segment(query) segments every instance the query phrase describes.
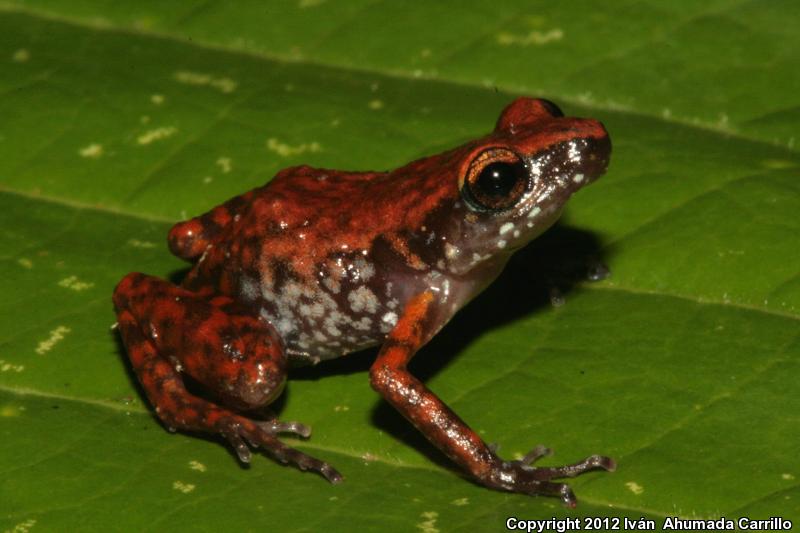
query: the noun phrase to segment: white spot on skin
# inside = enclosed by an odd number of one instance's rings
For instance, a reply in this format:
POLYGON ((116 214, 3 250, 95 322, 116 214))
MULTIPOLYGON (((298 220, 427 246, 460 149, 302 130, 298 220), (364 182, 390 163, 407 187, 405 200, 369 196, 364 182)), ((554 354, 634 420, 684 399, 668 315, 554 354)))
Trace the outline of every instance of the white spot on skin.
POLYGON ((367 317, 363 317, 358 321, 352 323, 353 328, 362 331, 367 331, 371 329, 372 323, 371 319, 367 317))
POLYGON ((154 105, 161 105, 165 102, 165 97, 161 94, 155 94, 151 95, 150 100, 154 105))
POLYGON ((14 52, 12 56, 12 61, 18 63, 23 63, 27 62, 30 58, 30 53, 28 50, 23 48, 24 49, 19 49, 14 52))
POLYGON ((502 235, 510 231, 514 228, 514 224, 511 222, 507 222, 501 226, 499 230, 499 234, 502 235))
POLYGON ((59 286, 78 292, 86 290, 93 287, 95 283, 81 281, 75 276, 70 276, 63 279, 58 282, 59 286))
POLYGON ((168 138, 174 135, 178 130, 174 127, 160 127, 162 128, 157 128, 144 133, 137 138, 137 143, 140 145, 148 145, 156 141, 168 138))
POLYGON ((362 258, 359 257, 354 260, 353 264, 357 271, 358 276, 361 280, 366 281, 372 278, 375 274, 375 269, 373 265, 362 258))
POLYGON ((450 243, 446 243, 444 248, 446 259, 453 259, 458 256, 460 252, 459 248, 455 246, 450 243))
POLYGON ((541 210, 538 206, 531 209, 531 210, 528 214, 528 218, 533 218, 537 216, 541 211, 541 210))
POLYGON ((644 492, 644 488, 637 483, 633 481, 629 481, 624 485, 632 492, 637 495, 639 495, 643 493, 644 492))
POLYGON ((83 148, 81 148, 78 152, 81 157, 97 159, 103 154, 103 149, 102 145, 96 143, 92 143, 83 148))
POLYGON ((205 472, 207 467, 203 464, 195 460, 193 460, 189 462, 190 469, 201 472, 205 472))
POLYGON ((396 325, 398 318, 397 314, 393 312, 388 312, 382 317, 382 321, 386 323, 391 325, 392 327, 396 325))
POLYGON ((325 307, 321 303, 317 302, 311 305, 311 316, 315 318, 321 318, 325 313, 325 307))
POLYGON ((321 151, 321 145, 315 141, 308 143, 304 143, 293 146, 282 142, 276 138, 269 138, 266 143, 267 149, 283 157, 289 157, 309 152, 314 153, 321 151))
POLYGON ((347 294, 351 309, 355 312, 365 311, 369 313, 375 313, 379 302, 373 292, 363 285, 347 294))
POLYGON ((36 349, 36 353, 41 355, 51 350, 56 344, 62 340, 66 334, 72 332, 71 328, 64 326, 57 326, 54 330, 50 331, 48 339, 40 342, 39 343, 36 349))
POLYGON ((173 76, 176 81, 190 85, 199 86, 208 86, 221 92, 226 94, 234 92, 238 86, 237 82, 229 78, 225 77, 216 78, 209 74, 187 71, 176 71, 173 76))
POLYGON ((576 183, 581 183, 584 179, 585 178, 584 174, 580 173, 579 173, 574 176, 573 177, 573 181, 576 183))
POLYGON ((196 487, 194 484, 185 483, 181 481, 175 481, 172 486, 174 490, 181 492, 185 494, 191 493, 196 487))
POLYGON ((522 233, 518 230, 514 230, 513 235, 514 238, 518 238, 521 234, 522 233))
POLYGON ((242 276, 240 280, 240 291, 243 298, 247 301, 254 301, 260 296, 259 286, 257 282, 251 278, 247 276, 242 276))
POLYGON ((506 244, 507 244, 505 240, 500 240, 497 242, 497 246, 500 250, 501 249, 505 248, 506 244))
POLYGON ((279 333, 284 336, 288 335, 294 328, 293 321, 288 318, 282 318, 278 320, 275 326, 279 333))

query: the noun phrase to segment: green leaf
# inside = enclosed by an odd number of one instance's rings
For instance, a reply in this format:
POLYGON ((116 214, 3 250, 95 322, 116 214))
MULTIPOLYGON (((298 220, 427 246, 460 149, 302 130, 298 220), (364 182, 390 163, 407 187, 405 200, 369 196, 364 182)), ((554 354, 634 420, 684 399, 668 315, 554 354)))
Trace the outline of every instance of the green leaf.
POLYGON ((800 157, 795 147, 800 108, 800 8, 796 2, 702 2, 535 3, 527 1, 482 4, 297 1, 279 3, 30 1, 0 3, 0 422, 0 529, 9 530, 273 529, 453 530, 502 529, 507 518, 610 516, 663 520, 666 516, 800 519, 800 398, 796 385, 800 380, 800 157), (618 472, 588 474, 571 482, 581 503, 570 511, 552 499, 491 492, 467 481, 369 388, 366 371, 374 354, 362 354, 296 373, 279 405, 281 418, 313 425, 313 438, 289 443, 333 463, 347 478, 339 487, 259 456, 244 470, 219 439, 167 433, 151 415, 115 333, 110 298, 115 283, 130 270, 172 278, 186 266, 168 254, 163 240, 171 224, 270 179, 281 168, 300 163, 342 169, 387 169, 490 131, 500 109, 518 94, 542 95, 560 103, 568 114, 600 118, 611 132, 614 148, 609 174, 574 198, 562 224, 516 257, 502 277, 453 320, 416 358, 411 369, 508 458, 543 443, 555 449, 552 465, 603 452, 618 460, 618 472), (613 275, 600 283, 576 283, 574 273, 592 256, 609 264, 613 275), (546 302, 553 283, 566 293, 566 304, 555 309, 546 302))

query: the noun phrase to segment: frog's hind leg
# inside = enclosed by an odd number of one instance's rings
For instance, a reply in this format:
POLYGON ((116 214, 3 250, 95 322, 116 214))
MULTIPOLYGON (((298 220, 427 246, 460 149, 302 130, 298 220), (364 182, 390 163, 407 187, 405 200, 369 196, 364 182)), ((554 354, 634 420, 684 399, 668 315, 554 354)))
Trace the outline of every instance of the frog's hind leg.
POLYGON ((120 332, 134 370, 158 416, 168 428, 221 434, 230 442, 243 464, 250 461, 250 450, 247 444, 262 448, 281 463, 292 463, 301 469, 318 472, 335 484, 343 478, 332 466, 283 444, 276 436, 281 432, 305 437, 311 433, 308 427, 295 422, 261 421, 248 418, 194 395, 186 389, 180 372, 187 373, 222 399, 224 403, 243 409, 251 409, 266 405, 279 395, 285 381, 285 360, 278 340, 270 326, 243 312, 228 298, 203 299, 191 292, 154 277, 134 273, 125 277, 116 288, 114 298, 120 332))

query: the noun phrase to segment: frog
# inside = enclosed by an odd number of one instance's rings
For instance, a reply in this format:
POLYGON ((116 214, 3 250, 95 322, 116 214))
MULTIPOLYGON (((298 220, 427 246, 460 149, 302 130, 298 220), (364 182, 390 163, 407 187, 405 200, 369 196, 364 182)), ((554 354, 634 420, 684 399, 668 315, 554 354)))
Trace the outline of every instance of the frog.
POLYGON ((378 346, 377 355, 368 372, 371 386, 471 479, 488 488, 517 493, 558 497, 567 507, 576 505, 575 494, 564 480, 592 470, 613 471, 617 466, 612 458, 596 454, 563 466, 534 466, 550 450, 539 445, 521 459, 505 460, 406 367, 413 357, 460 309, 496 279, 512 255, 556 223, 571 195, 606 173, 611 151, 609 133, 597 119, 566 117, 556 104, 542 98, 520 97, 504 107, 492 132, 439 154, 419 159, 391 171, 342 171, 301 165, 283 169, 264 185, 237 196, 199 216, 174 224, 167 239, 170 252, 192 264, 181 284, 136 272, 124 276, 112 294, 118 329, 133 370, 158 418, 168 429, 221 435, 244 466, 251 461, 251 449, 260 449, 279 462, 317 473, 336 485, 344 478, 332 465, 286 444, 280 437, 309 438, 311 427, 299 422, 278 420, 269 409, 285 388, 290 368, 318 363, 378 346))

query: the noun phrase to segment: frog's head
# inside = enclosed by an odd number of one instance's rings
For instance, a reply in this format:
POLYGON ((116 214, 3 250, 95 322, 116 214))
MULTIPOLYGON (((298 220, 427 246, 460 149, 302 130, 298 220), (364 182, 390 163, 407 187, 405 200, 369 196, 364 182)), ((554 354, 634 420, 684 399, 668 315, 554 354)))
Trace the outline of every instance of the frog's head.
POLYGON ((570 196, 579 189, 595 180, 604 173, 608 165, 611 147, 609 136, 602 124, 596 120, 566 117, 553 103, 543 99, 518 98, 503 111, 492 134, 468 146, 461 159, 458 181, 460 201, 456 203, 458 225, 449 232, 450 253, 446 253, 449 271, 464 273, 495 257, 506 257, 538 236, 557 220, 570 196))

